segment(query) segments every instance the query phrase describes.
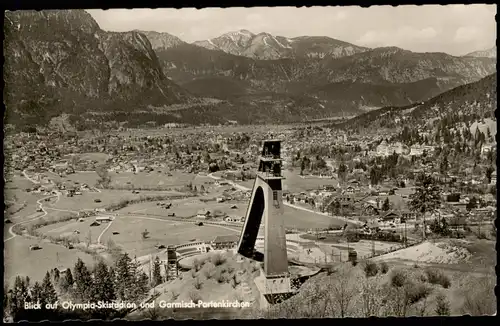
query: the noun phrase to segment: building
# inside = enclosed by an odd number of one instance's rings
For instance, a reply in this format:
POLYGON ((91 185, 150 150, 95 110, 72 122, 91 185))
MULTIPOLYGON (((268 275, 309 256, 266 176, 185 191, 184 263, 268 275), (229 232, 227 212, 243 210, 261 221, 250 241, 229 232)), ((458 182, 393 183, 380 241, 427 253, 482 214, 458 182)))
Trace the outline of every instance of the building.
POLYGON ((97 216, 96 219, 96 221, 101 223, 104 222, 108 222, 112 221, 112 217, 110 216, 97 216))
POLYGON ((223 249, 230 249, 236 247, 238 243, 239 239, 239 237, 235 235, 227 235, 225 236, 218 236, 212 241, 212 245, 214 249, 218 250, 223 249))
POLYGON ((205 219, 211 216, 211 212, 209 210, 203 209, 201 210, 199 210, 196 216, 197 218, 201 218, 205 219))
POLYGON ((400 219, 401 218, 399 214, 393 211, 390 211, 383 216, 382 215, 382 220, 385 222, 390 222, 399 223, 400 219))
POLYGON ((401 220, 404 221, 412 220, 412 221, 416 220, 417 215, 416 212, 413 212, 409 210, 402 210, 400 214, 401 216, 401 220))

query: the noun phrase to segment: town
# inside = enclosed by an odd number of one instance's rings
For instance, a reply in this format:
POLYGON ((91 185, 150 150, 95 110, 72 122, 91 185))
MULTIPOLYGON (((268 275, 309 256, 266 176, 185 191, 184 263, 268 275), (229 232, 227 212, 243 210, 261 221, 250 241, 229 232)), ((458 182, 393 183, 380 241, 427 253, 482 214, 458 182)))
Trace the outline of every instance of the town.
MULTIPOLYGON (((283 201, 286 206, 287 251, 291 261, 309 266, 309 274, 329 264, 370 259, 393 255, 395 261, 408 259, 427 263, 456 264, 472 259, 464 241, 473 238, 487 243, 494 252, 496 205, 496 148, 490 139, 464 141, 465 152, 455 153, 445 142, 407 145, 395 135, 388 141, 387 134, 354 136, 335 126, 312 124, 308 126, 280 126, 271 133, 264 127, 183 127, 162 129, 54 133, 43 130, 6 136, 5 145, 6 216, 5 225, 11 235, 5 245, 15 256, 7 251, 6 280, 13 282, 17 275, 27 272, 24 266, 34 259, 48 258, 42 263, 45 269, 32 270, 30 279, 42 279, 46 271, 56 268, 62 276, 76 259, 91 265, 95 256, 106 260, 117 261, 122 253, 134 258, 145 273, 150 273, 153 258, 166 267, 159 272, 161 278, 179 281, 179 276, 212 252, 232 250, 238 242, 238 230, 242 227, 256 174, 260 145, 265 139, 278 138, 283 140, 283 201), (424 213, 412 197, 423 182, 435 188, 433 202, 424 213), (424 245, 428 246, 430 240, 437 256, 407 252, 424 245), (168 248, 176 248, 177 264, 173 269, 168 263, 168 248), (28 220, 18 217, 33 212, 40 215, 30 215, 28 220), (74 256, 75 249, 83 254, 74 256), (405 258, 396 257, 400 251, 405 258), (141 220, 139 228, 133 225, 141 220)), ((263 238, 258 238, 256 249, 263 248, 263 238)))

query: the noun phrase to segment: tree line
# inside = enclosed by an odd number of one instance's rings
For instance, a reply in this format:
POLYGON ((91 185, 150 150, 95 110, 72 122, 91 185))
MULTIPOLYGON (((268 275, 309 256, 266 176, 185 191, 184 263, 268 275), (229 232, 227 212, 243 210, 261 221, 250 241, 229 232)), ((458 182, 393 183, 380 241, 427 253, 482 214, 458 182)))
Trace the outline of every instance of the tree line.
POLYGON ((75 303, 97 302, 101 301, 109 303, 117 301, 122 301, 137 304, 145 298, 151 288, 160 284, 164 281, 161 272, 161 263, 157 256, 154 260, 150 277, 142 271, 136 259, 131 259, 128 254, 124 253, 118 259, 114 265, 108 266, 103 260, 99 260, 91 269, 79 258, 72 269, 69 268, 63 271, 56 268, 47 272, 41 283, 37 281, 32 283, 29 277, 17 276, 12 287, 4 286, 4 315, 11 317, 14 322, 24 320, 35 321, 48 319, 53 320, 65 320, 71 313, 74 317, 88 319, 92 318, 107 319, 124 317, 129 310, 103 309, 77 310, 73 312, 62 309, 60 301, 56 309, 47 309, 46 304, 54 304, 61 300, 69 300, 75 303), (25 309, 25 303, 40 304, 40 309, 25 309))

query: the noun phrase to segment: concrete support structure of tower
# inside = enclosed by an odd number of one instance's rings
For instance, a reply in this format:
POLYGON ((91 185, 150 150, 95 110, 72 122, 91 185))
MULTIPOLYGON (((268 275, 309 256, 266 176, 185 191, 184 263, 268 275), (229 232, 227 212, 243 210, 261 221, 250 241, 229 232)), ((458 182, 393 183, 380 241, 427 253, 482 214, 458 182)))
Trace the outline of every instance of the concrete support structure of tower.
POLYGON ((264 267, 260 276, 255 279, 255 283, 261 294, 261 306, 264 307, 271 303, 277 302, 293 293, 291 286, 286 246, 286 238, 283 203, 282 198, 282 162, 280 154, 281 140, 266 140, 263 144, 263 148, 249 206, 247 210, 245 222, 238 246, 238 253, 249 258, 253 257, 255 244, 261 223, 264 222, 264 267))

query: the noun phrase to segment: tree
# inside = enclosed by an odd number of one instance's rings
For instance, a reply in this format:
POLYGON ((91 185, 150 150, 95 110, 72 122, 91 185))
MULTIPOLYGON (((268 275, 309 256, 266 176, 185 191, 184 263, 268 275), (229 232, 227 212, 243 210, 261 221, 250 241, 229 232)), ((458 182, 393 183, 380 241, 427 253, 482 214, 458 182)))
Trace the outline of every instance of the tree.
POLYGON ((28 301, 28 288, 26 280, 20 276, 16 276, 13 289, 10 294, 9 300, 9 306, 11 315, 15 321, 18 320, 19 316, 23 314, 24 310, 24 303, 28 301))
POLYGON ((152 283, 154 288, 155 287, 163 282, 161 274, 161 263, 158 257, 156 257, 153 263, 153 278, 152 283))
POLYGON ((364 279, 361 286, 361 293, 362 309, 364 317, 379 316, 380 313, 383 306, 383 295, 384 293, 382 287, 381 288, 382 281, 380 276, 377 277, 364 279))
POLYGON ((54 283, 55 284, 59 283, 60 275, 59 269, 55 268, 54 269, 54 273, 53 277, 54 283))
POLYGON ((306 160, 302 159, 300 169, 300 175, 303 175, 305 168, 306 164, 305 166, 305 161, 306 160))
POLYGON ((60 280, 60 287, 62 291, 66 292, 72 289, 74 282, 72 274, 71 269, 68 268, 63 276, 60 280))
POLYGON ((436 297, 436 307, 435 311, 437 315, 442 316, 449 316, 450 314, 450 304, 445 295, 441 293, 436 297))
POLYGON ((115 270, 116 278, 115 277, 116 282, 115 284, 116 296, 121 300, 127 300, 131 297, 130 290, 133 286, 133 278, 131 274, 130 266, 132 262, 130 258, 127 253, 124 253, 118 261, 117 261, 115 270))
POLYGON ((388 211, 390 208, 390 204, 389 199, 387 196, 383 203, 382 208, 383 211, 388 211))
POLYGON ((113 280, 113 276, 108 269, 107 265, 103 261, 99 261, 96 266, 94 272, 94 276, 93 285, 91 289, 91 299, 96 302, 99 301, 109 302, 115 299, 114 285, 113 280))
POLYGON ((84 262, 79 258, 78 259, 74 268, 74 273, 75 275, 74 279, 76 286, 75 293, 78 298, 85 301, 90 299, 91 290, 92 284, 92 280, 91 275, 84 262))
POLYGON ((333 297, 333 300, 336 307, 336 310, 340 313, 340 317, 344 318, 348 315, 354 301, 353 299, 359 290, 357 286, 359 278, 355 271, 348 265, 344 265, 334 274, 333 274, 328 286, 333 297))
POLYGON ((41 295, 43 298, 45 303, 53 304, 54 303, 58 300, 56 291, 51 281, 51 278, 49 272, 47 272, 43 280, 41 287, 41 295))
POLYGON ((425 238, 426 227, 425 222, 425 215, 434 211, 439 207, 441 203, 440 190, 436 184, 434 179, 430 175, 422 174, 418 176, 416 191, 410 195, 410 201, 409 205, 411 210, 422 214, 423 222, 423 237, 425 238))
POLYGON ((341 181, 344 182, 347 176, 347 166, 343 163, 342 162, 339 166, 338 171, 338 175, 341 181))
POLYGON ((488 182, 489 183, 491 183, 492 175, 493 171, 494 173, 494 168, 491 166, 489 166, 485 171, 485 175, 488 182))
POLYGON ((87 248, 89 248, 92 242, 92 234, 90 229, 89 229, 86 239, 86 244, 87 248))
POLYGON ((476 197, 472 197, 466 205, 466 207, 467 211, 471 211, 473 209, 477 208, 478 204, 476 197))

